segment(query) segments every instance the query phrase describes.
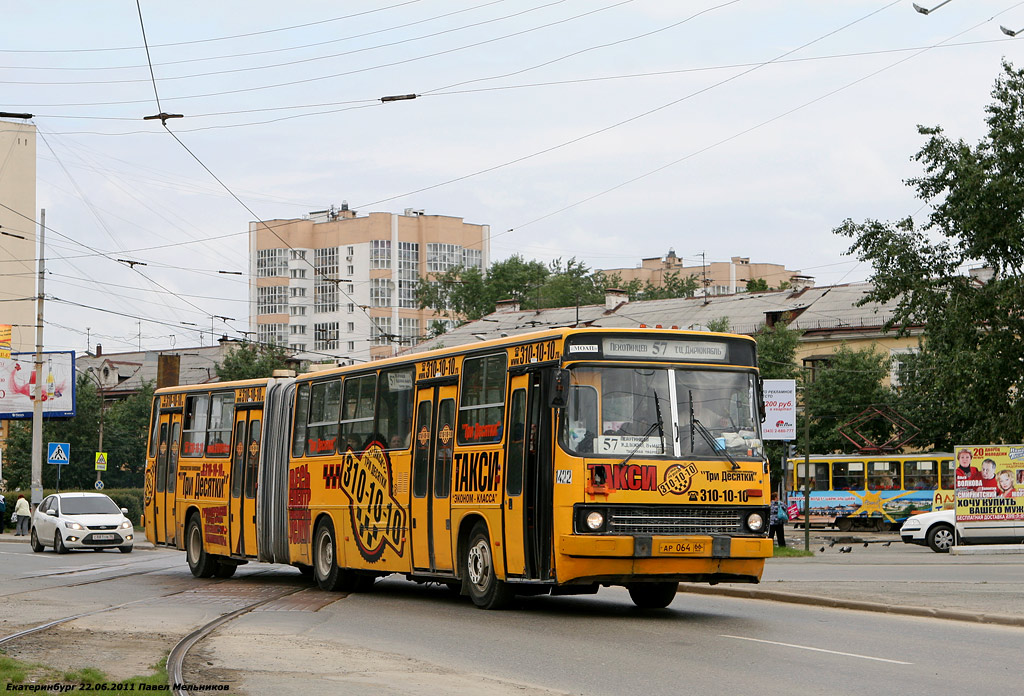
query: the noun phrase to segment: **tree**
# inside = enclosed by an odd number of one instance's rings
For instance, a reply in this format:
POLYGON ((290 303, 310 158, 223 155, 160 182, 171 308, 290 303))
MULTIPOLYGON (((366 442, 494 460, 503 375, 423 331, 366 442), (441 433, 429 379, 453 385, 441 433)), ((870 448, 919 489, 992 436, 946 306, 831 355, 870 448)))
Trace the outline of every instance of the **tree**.
POLYGON ((1024 385, 1024 183, 1024 72, 1005 62, 991 94, 994 100, 986 109, 987 134, 975 145, 949 139, 938 126, 917 128, 928 140, 913 158, 923 166, 924 174, 907 182, 933 210, 920 228, 910 216, 894 223, 845 221, 835 232, 854 240, 849 252, 872 264, 872 289, 863 302, 899 301, 890 325, 904 332, 913 326, 924 326, 921 353, 904 363, 911 367, 900 389, 902 407, 915 414, 915 422, 935 445, 942 448, 969 441, 1001 443, 1019 440, 1024 429, 1024 410, 1021 403, 1024 385), (964 275, 962 269, 973 264, 990 269, 992 277, 984 283, 964 275))
MULTIPOLYGON (((882 383, 889 372, 890 358, 871 349, 853 350, 843 343, 826 364, 815 369, 813 381, 804 381, 803 402, 811 417, 811 452, 822 453, 852 450, 853 444, 840 434, 840 429, 870 406, 888 406, 892 404, 892 391, 882 383)), ((859 425, 858 430, 877 443, 886 441, 891 433, 891 426, 888 421, 877 419, 859 425)))
POLYGON ((215 366, 215 371, 219 379, 223 381, 239 380, 271 377, 275 369, 289 369, 288 355, 284 348, 271 344, 263 344, 246 342, 235 347, 225 355, 224 360, 215 366))
POLYGON ((769 286, 767 281, 761 278, 753 278, 746 282, 746 290, 749 292, 764 292, 769 290, 769 286))

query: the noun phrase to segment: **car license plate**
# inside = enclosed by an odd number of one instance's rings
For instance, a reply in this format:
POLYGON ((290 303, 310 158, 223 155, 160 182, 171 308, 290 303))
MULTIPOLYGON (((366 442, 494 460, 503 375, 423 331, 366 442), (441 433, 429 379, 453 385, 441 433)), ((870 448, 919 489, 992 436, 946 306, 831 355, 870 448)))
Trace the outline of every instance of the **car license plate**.
POLYGON ((93 534, 91 539, 98 541, 105 541, 118 539, 118 536, 115 534, 93 534))
POLYGON ((660 542, 658 545, 658 551, 660 555, 694 555, 699 556, 705 554, 707 544, 704 542, 660 542))

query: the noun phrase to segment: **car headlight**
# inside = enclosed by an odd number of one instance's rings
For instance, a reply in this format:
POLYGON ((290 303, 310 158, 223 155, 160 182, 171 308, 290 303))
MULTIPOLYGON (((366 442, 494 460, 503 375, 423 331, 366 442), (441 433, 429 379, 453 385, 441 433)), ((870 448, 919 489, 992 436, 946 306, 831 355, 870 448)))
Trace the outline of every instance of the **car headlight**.
POLYGON ((754 511, 753 513, 749 514, 746 521, 747 527, 754 532, 760 532, 764 527, 764 518, 762 514, 754 511))
POLYGON ((125 520, 120 526, 121 529, 129 529, 133 526, 131 522, 127 520, 125 520))
POLYGON ((920 520, 913 518, 909 518, 903 523, 902 528, 920 528, 921 524, 920 520))
POLYGON ((84 529, 86 528, 76 522, 69 522, 65 521, 63 525, 69 529, 84 529))

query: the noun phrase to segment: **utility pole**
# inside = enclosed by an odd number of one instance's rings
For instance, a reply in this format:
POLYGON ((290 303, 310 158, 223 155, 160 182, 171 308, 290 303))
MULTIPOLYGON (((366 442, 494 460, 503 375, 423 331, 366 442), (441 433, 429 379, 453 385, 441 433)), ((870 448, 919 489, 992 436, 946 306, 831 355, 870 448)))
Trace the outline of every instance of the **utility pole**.
POLYGON ((31 478, 31 502, 34 508, 42 502, 42 460, 43 456, 42 441, 43 412, 42 405, 42 363, 45 267, 45 209, 41 209, 39 228, 39 258, 38 263, 36 337, 35 372, 35 384, 33 410, 31 478))
POLYGON ((808 400, 806 391, 805 390, 803 408, 805 421, 804 426, 805 471, 804 494, 805 527, 804 532, 805 550, 810 550, 809 538, 810 524, 810 495, 812 479, 810 465, 810 442, 809 435, 810 413, 808 400))

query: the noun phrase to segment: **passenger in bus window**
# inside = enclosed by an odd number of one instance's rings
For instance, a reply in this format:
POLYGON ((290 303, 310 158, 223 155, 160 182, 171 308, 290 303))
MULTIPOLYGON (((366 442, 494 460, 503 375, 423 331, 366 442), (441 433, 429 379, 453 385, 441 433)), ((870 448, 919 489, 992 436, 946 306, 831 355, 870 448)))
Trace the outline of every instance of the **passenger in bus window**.
POLYGON ((389 449, 406 449, 407 445, 406 446, 405 438, 400 434, 395 434, 390 437, 389 443, 389 449))

